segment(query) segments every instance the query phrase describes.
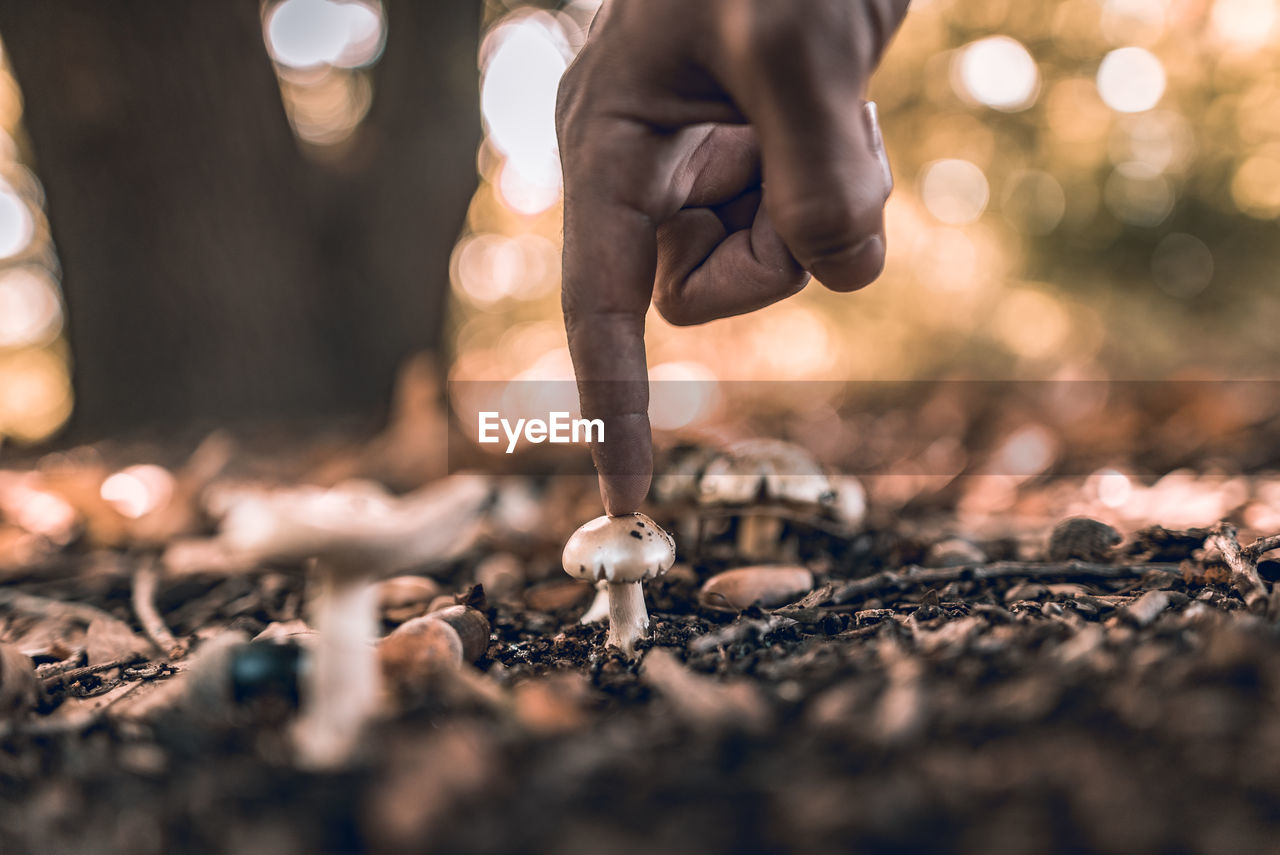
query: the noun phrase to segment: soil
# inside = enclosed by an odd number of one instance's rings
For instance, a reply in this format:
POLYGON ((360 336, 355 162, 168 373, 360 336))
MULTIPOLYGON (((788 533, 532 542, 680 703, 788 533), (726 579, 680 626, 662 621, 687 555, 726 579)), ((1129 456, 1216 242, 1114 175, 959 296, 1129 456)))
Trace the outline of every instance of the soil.
MULTIPOLYGON (((559 575, 548 544, 522 549, 523 582, 486 594, 472 571, 500 545, 486 541, 443 570, 444 587, 487 613, 492 633, 488 650, 474 665, 436 680, 373 727, 357 760, 341 773, 295 769, 285 738, 306 653, 275 646, 265 666, 238 675, 233 690, 209 689, 200 709, 170 700, 143 714, 123 700, 70 725, 92 702, 137 683, 138 696, 176 679, 183 662, 150 649, 121 666, 48 681, 39 707, 0 741, 0 851, 6 853, 300 853, 329 852, 713 853, 764 852, 1260 852, 1280 849, 1280 646, 1273 601, 1248 609, 1231 574, 1203 547, 1208 531, 1135 533, 1097 553, 1030 556, 1001 539, 972 544, 961 566, 919 569, 949 521, 915 519, 909 524, 882 520, 851 536, 791 525, 785 535, 816 576, 815 593, 783 608, 722 612, 699 605, 698 588, 714 572, 744 563, 727 554, 732 527, 646 590, 653 632, 634 662, 603 646, 606 626, 578 624, 592 590, 559 575)), ((301 576, 265 571, 242 576, 161 581, 155 605, 175 635, 198 643, 209 626, 252 633, 299 616, 301 576)), ((95 607, 143 632, 130 606, 131 579, 150 554, 72 550, 2 589, 95 607)), ((4 641, 31 627, 10 603, 4 641)))

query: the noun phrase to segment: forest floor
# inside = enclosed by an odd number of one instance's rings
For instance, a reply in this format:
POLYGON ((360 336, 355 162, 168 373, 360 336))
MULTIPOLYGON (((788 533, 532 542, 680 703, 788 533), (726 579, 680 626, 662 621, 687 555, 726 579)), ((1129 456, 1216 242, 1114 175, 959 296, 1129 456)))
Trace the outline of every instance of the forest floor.
MULTIPOLYGON (((348 765, 325 773, 299 769, 289 743, 307 647, 289 641, 305 614, 306 575, 279 563, 174 568, 173 543, 210 537, 216 526, 202 515, 142 532, 57 480, 14 468, 8 485, 62 498, 76 511, 75 533, 60 542, 51 527, 38 550, 22 539, 9 507, 0 601, 0 642, 38 668, 39 690, 24 708, 11 683, 18 659, 3 660, 0 700, 12 704, 0 738, 0 853, 270 853, 441 851, 581 853, 855 851, 1203 853, 1280 851, 1280 597, 1270 591, 1279 574, 1256 509, 1265 485, 1252 481, 1198 528, 1073 523, 1084 486, 1041 478, 1018 484, 1019 504, 988 513, 973 496, 992 488, 976 475, 944 501, 888 508, 871 484, 869 517, 847 530, 797 515, 785 517, 771 561, 810 569, 814 583, 779 602, 728 609, 701 593, 705 581, 728 569, 764 562, 738 553, 741 518, 719 517, 690 542, 689 510, 658 505, 648 510, 681 537, 677 566, 645 587, 653 629, 633 660, 605 647, 606 623, 580 624, 594 590, 560 572, 559 546, 596 502, 590 478, 495 478, 463 547, 419 569, 430 590, 483 612, 491 628, 487 648, 470 664, 433 674, 418 694, 385 704, 348 765), (277 641, 242 647, 235 663, 200 656, 220 632, 264 633, 277 641), (982 525, 963 524, 959 510, 977 507, 982 525)), ((384 633, 434 606, 383 598, 384 633)), ((177 503, 187 483, 177 461, 177 503)))

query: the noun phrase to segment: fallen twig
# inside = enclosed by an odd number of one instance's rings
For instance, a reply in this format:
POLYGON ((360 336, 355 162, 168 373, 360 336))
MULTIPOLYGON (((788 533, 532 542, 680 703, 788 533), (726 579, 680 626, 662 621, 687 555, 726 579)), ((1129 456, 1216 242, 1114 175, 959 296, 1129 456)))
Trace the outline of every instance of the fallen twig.
POLYGON ((34 615, 55 619, 70 619, 87 625, 96 620, 106 620, 116 623, 121 623, 118 618, 96 607, 83 603, 62 601, 57 599, 24 593, 16 590, 6 588, 0 590, 0 605, 6 605, 18 611, 34 615))
POLYGON ((1262 541, 1256 542, 1246 550, 1238 543, 1236 527, 1228 523, 1222 522, 1213 528, 1213 532, 1205 541, 1206 550, 1216 551, 1231 572, 1233 586, 1244 600, 1249 611, 1254 614, 1265 614, 1270 593, 1256 568, 1256 555, 1253 551, 1262 541))
POLYGON ((67 714, 60 714, 66 705, 52 715, 33 720, 0 722, 0 739, 16 735, 33 736, 51 736, 74 733, 88 729, 102 719, 110 707, 143 686, 144 682, 138 681, 121 684, 103 695, 90 700, 83 709, 77 708, 67 714))
POLYGON ((1126 607, 1125 613, 1127 617, 1140 627, 1148 626, 1158 618, 1163 611, 1173 605, 1176 599, 1171 592, 1164 590, 1153 590, 1147 592, 1126 607))
POLYGON ((1097 564, 1078 561, 1045 563, 1037 562, 1002 561, 989 564, 965 564, 959 567, 924 567, 912 566, 899 571, 887 571, 848 582, 837 588, 830 601, 839 605, 857 599, 866 599, 883 591, 898 591, 921 586, 936 586, 963 580, 1024 579, 1124 579, 1131 576, 1142 576, 1153 572, 1174 574, 1179 572, 1178 564, 1153 563, 1149 564, 1097 564))
POLYGON ((154 561, 147 561, 142 564, 134 575, 132 598, 133 609, 141 625, 149 638, 159 651, 171 659, 179 659, 186 655, 187 649, 186 644, 173 636, 156 608, 154 600, 159 574, 154 561))
POLYGON ((84 677, 113 669, 126 667, 146 659, 143 654, 134 654, 125 657, 102 663, 80 667, 49 675, 43 678, 43 684, 47 690, 61 685, 69 685, 84 677))
POLYGON ((1280 534, 1260 538, 1256 540, 1248 546, 1243 548, 1243 552, 1249 557, 1255 560, 1265 553, 1276 549, 1280 549, 1280 534))
POLYGON ((934 587, 951 582, 965 580, 989 580, 1020 577, 1039 579, 1114 579, 1140 576, 1153 572, 1174 575, 1180 572, 1179 565, 1166 563, 1128 564, 1103 564, 1073 561, 1051 563, 1029 562, 997 562, 988 564, 935 568, 926 568, 914 565, 899 571, 888 571, 848 582, 835 590, 831 598, 833 603, 842 604, 858 599, 864 599, 883 592, 899 591, 922 586, 934 587))
POLYGON ((693 638, 688 645, 689 651, 694 654, 702 654, 714 651, 718 648, 725 647, 755 638, 763 638, 781 629, 797 625, 797 621, 787 617, 776 614, 764 619, 740 619, 721 629, 693 638))

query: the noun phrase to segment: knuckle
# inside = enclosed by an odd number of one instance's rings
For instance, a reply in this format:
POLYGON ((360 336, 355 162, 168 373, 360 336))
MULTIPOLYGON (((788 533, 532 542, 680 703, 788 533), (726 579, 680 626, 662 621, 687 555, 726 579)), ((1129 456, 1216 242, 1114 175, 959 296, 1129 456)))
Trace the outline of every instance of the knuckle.
POLYGON ((849 250, 875 230, 865 208, 848 199, 833 197, 812 199, 775 214, 775 224, 800 262, 806 266, 849 250))
POLYGON ((687 303, 681 299, 678 289, 670 284, 660 281, 655 288, 653 299, 654 308, 665 321, 674 326, 690 326, 696 323, 688 311, 687 303))
POLYGON ((798 261, 830 290, 845 292, 861 289, 878 278, 884 267, 882 207, 868 204, 859 205, 855 200, 825 199, 798 207, 778 218, 777 228, 798 261))

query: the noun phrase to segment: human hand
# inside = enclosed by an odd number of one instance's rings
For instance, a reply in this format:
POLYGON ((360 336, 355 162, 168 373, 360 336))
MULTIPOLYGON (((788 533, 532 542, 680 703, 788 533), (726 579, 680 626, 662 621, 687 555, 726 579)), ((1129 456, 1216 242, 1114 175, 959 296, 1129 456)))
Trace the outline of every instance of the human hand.
POLYGON ((756 310, 800 291, 812 272, 829 289, 852 292, 877 278, 886 258, 882 208, 893 185, 873 106, 864 102, 866 83, 906 11, 907 0, 605 0, 586 44, 560 83, 557 123, 565 188, 562 304, 584 417, 604 420, 604 440, 592 445, 606 511, 614 515, 635 511, 647 492, 653 469, 643 322, 651 300, 667 321, 684 326, 756 310))

